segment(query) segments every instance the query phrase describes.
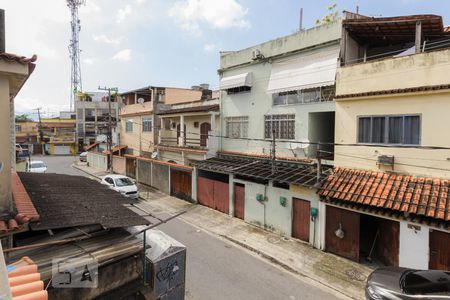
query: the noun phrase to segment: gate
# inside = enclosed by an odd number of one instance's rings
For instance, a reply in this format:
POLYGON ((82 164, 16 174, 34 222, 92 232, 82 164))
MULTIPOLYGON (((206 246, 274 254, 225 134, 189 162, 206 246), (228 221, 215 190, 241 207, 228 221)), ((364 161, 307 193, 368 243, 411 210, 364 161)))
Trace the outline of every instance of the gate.
POLYGON ((429 240, 430 255, 429 258, 429 269, 436 269, 448 271, 450 270, 450 234, 434 230, 430 231, 429 240))
POLYGON ((304 241, 309 242, 310 226, 310 202, 305 200, 294 198, 293 201, 293 209, 292 232, 292 236, 299 239, 304 241))
POLYGON ((237 218, 244 220, 245 212, 245 185, 243 184, 235 183, 234 186, 234 216, 237 218))
POLYGON ((126 176, 133 178, 136 178, 136 159, 134 158, 127 157, 126 160, 126 176))
POLYGON ((192 199, 192 177, 191 172, 188 172, 175 169, 171 169, 170 174, 171 185, 170 192, 171 196, 174 196, 181 199, 191 201, 192 199))
POLYGON ((229 213, 229 189, 228 184, 220 181, 214 180, 199 176, 197 181, 198 191, 198 201, 200 204, 214 209, 227 214, 229 213))

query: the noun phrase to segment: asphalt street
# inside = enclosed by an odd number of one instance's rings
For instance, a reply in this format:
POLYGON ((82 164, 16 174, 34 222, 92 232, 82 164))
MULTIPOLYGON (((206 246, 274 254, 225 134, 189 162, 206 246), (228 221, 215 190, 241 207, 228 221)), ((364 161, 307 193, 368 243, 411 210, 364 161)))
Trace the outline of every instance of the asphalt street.
MULTIPOLYGON (((235 299, 257 300, 287 299, 291 300, 302 299, 335 299, 339 297, 332 291, 311 280, 294 275, 247 250, 226 240, 203 231, 179 219, 175 219, 157 228, 183 243, 187 248, 186 299, 210 300, 235 299)), ((86 176, 85 173, 71 167, 75 157, 53 156, 43 156, 34 158, 45 161, 48 167, 47 172, 65 174, 86 176)), ((169 217, 165 212, 152 210, 152 214, 160 218, 169 217)))

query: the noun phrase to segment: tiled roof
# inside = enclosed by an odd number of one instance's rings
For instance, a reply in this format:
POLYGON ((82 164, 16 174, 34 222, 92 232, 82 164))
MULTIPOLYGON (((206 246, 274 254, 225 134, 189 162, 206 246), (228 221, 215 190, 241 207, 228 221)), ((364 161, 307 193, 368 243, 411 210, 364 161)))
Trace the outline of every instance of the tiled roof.
POLYGON ((450 221, 450 207, 449 180, 443 179, 412 176, 389 173, 343 168, 335 168, 333 173, 326 179, 319 192, 321 196, 338 200, 343 202, 369 206, 394 211, 411 214, 421 217, 425 217, 445 221, 450 221))
POLYGON ((5 60, 11 62, 17 62, 23 64, 27 64, 35 62, 37 59, 37 55, 34 55, 30 58, 28 58, 24 56, 19 56, 14 54, 8 53, 2 52, 4 53, 0 53, 0 58, 1 60, 5 60))
POLYGON ((84 150, 87 151, 88 151, 93 148, 99 144, 101 143, 98 142, 96 142, 94 143, 84 147, 84 150))
MULTIPOLYGON (((227 155, 234 155, 247 157, 260 158, 265 158, 269 160, 270 156, 269 154, 259 153, 249 153, 233 151, 220 151, 217 153, 227 155)), ((313 162, 312 161, 312 160, 307 158, 301 157, 294 157, 276 156, 276 160, 291 161, 309 163, 313 162)))
MULTIPOLYGON (((116 145, 111 149, 113 154, 114 153, 115 153, 128 147, 127 145, 123 145, 119 144, 120 145, 116 145)), ((110 152, 106 150, 102 152, 105 154, 110 154, 110 152)))
POLYGON ((41 275, 38 271, 37 265, 29 258, 25 256, 18 261, 7 266, 9 283, 12 296, 14 300, 30 299, 37 300, 48 300, 48 294, 44 287, 44 283, 41 279, 41 275))
POLYGON ((176 146, 157 145, 154 147, 156 148, 163 151, 176 152, 182 152, 182 151, 194 153, 198 153, 203 154, 208 152, 208 150, 204 149, 199 149, 187 147, 177 146, 176 146))
POLYGON ((417 87, 399 89, 387 90, 376 91, 372 91, 360 93, 346 94, 336 95, 334 99, 352 98, 359 97, 366 97, 382 95, 395 94, 412 93, 419 92, 434 91, 439 90, 450 89, 450 84, 446 84, 444 85, 423 86, 417 87))
POLYGON ((164 115, 180 113, 199 112, 219 111, 219 107, 218 103, 213 105, 202 105, 191 107, 182 108, 176 109, 171 109, 159 112, 158 115, 164 115))

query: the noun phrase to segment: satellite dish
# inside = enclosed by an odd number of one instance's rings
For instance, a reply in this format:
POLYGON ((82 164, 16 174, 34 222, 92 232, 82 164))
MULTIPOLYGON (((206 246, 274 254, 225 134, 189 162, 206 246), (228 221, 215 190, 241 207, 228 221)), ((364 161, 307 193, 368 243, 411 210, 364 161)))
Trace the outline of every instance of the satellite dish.
POLYGON ((152 159, 156 159, 158 155, 158 152, 154 151, 153 153, 152 151, 151 157, 152 159))
POLYGON ((139 104, 143 104, 145 100, 143 99, 145 98, 138 98, 138 100, 137 100, 139 104))

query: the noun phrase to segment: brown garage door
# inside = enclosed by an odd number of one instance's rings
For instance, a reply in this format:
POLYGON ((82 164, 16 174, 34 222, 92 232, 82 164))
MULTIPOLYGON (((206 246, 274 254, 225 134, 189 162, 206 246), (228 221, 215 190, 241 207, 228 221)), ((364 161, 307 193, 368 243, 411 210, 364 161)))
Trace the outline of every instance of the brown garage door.
POLYGON ((299 239, 304 241, 309 242, 310 222, 310 202, 301 199, 293 198, 293 209, 292 232, 292 236, 299 239))
POLYGON ((243 184, 235 183, 234 188, 234 216, 243 220, 244 220, 245 202, 245 185, 243 184))
POLYGON ((360 217, 358 213, 342 209, 327 205, 326 212, 326 225, 325 244, 326 251, 348 258, 352 260, 359 261, 359 241, 360 217), (335 231, 341 226, 345 236, 342 239, 336 236, 335 231))
POLYGON ((126 160, 126 176, 133 178, 136 178, 136 159, 127 157, 126 160))
POLYGON ((171 169, 171 174, 170 172, 171 180, 171 195, 176 197, 182 199, 190 201, 192 198, 192 185, 191 172, 182 171, 182 170, 171 169))
POLYGON ((199 176, 197 181, 197 185, 198 189, 197 195, 199 203, 206 206, 225 213, 229 214, 229 189, 228 184, 220 181, 210 179, 199 176))
POLYGON ((432 269, 446 270, 446 271, 450 270, 450 234, 434 230, 430 231, 429 242, 430 253, 429 264, 429 268, 432 269))

